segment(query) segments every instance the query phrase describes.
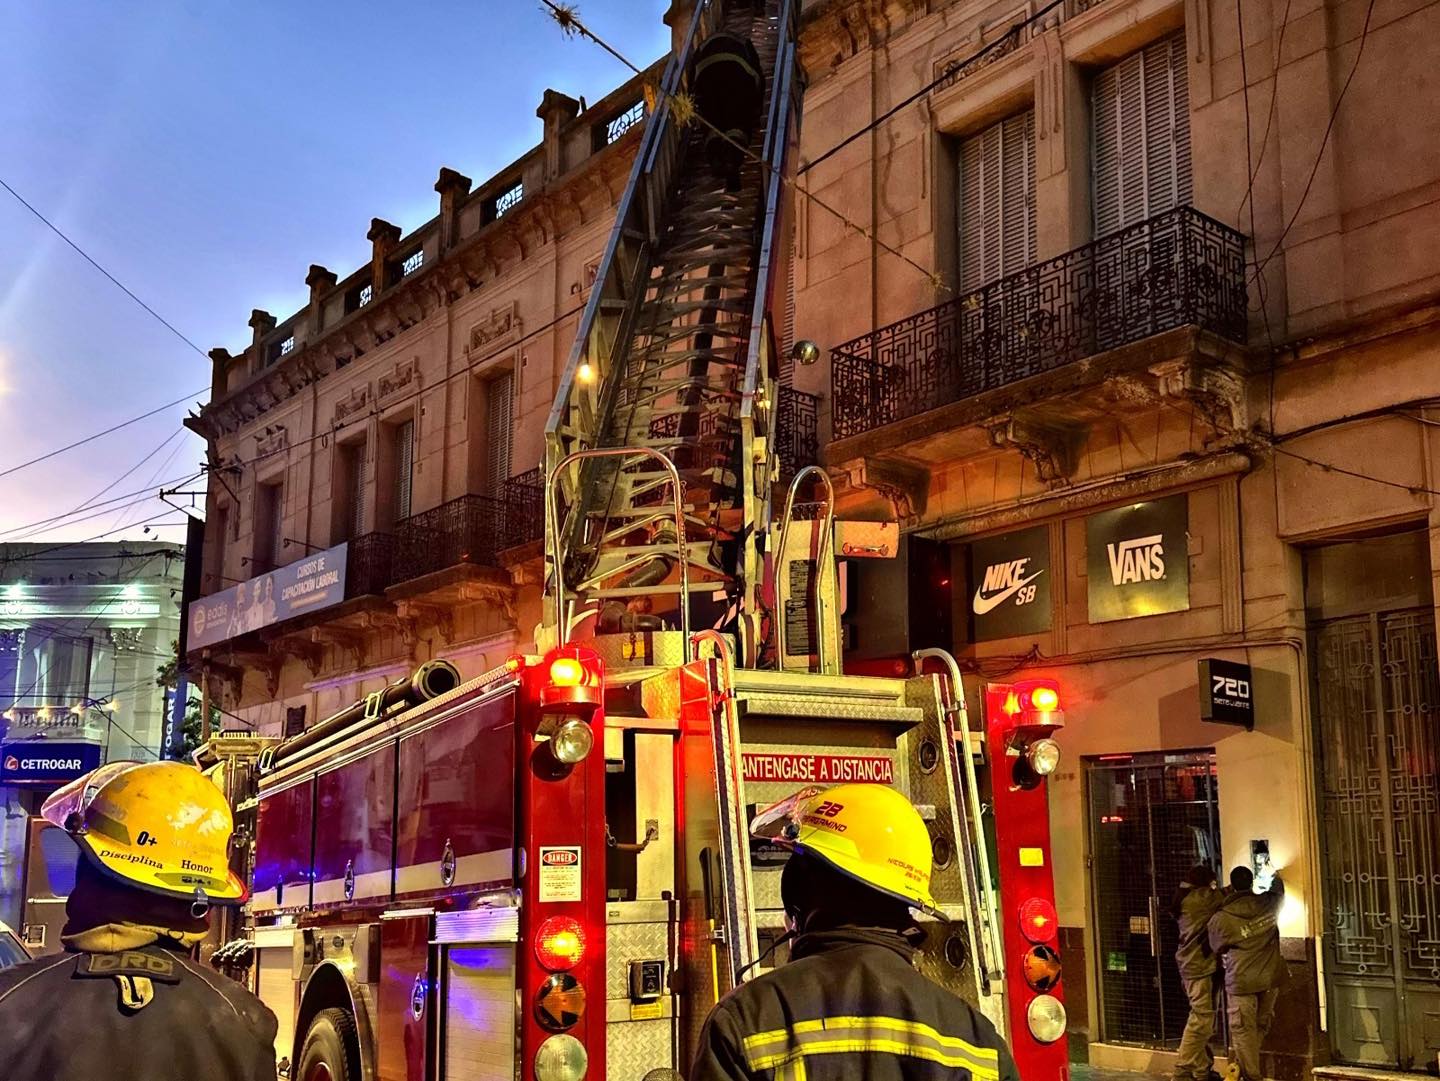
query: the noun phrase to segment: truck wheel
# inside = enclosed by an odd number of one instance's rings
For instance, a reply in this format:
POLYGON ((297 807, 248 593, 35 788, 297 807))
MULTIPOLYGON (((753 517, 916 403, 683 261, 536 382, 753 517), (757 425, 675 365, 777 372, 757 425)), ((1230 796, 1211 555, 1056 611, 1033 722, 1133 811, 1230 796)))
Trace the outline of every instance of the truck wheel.
POLYGON ((307 1032, 300 1055, 299 1068, 294 1076, 297 1081, 359 1081, 360 1077, 357 1048, 358 1042, 356 1026, 349 1012, 339 1008, 330 1008, 321 1011, 314 1017, 307 1032))

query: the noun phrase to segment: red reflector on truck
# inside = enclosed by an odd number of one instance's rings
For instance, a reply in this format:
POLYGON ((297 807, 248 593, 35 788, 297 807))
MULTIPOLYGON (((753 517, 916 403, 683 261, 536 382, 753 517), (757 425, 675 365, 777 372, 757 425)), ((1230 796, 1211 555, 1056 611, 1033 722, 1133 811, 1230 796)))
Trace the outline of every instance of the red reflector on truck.
POLYGON ((585 935, 580 923, 571 917, 555 916, 547 919, 541 924, 536 936, 535 949, 537 958, 542 966, 552 971, 570 969, 577 965, 583 956, 585 945, 585 935))

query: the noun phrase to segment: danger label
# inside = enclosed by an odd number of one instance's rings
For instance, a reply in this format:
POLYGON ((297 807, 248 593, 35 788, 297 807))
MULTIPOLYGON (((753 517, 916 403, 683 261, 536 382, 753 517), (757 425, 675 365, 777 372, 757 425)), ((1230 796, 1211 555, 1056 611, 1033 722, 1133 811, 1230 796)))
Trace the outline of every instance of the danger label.
POLYGON ((828 784, 851 783, 869 783, 892 784, 894 779, 894 764, 890 758, 883 756, 853 756, 782 753, 744 753, 743 758, 743 777, 748 782, 811 782, 828 784))
POLYGON ((538 896, 539 902, 577 902, 581 900, 582 864, 582 849, 578 846, 542 846, 539 851, 538 896))

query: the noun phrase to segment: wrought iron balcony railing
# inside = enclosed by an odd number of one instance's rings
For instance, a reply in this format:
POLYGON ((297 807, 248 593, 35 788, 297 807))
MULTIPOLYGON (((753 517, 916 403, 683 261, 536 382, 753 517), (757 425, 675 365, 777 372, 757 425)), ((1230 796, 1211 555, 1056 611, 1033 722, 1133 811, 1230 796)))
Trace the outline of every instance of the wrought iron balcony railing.
POLYGON ((781 477, 788 479, 805 466, 816 464, 818 456, 817 396, 781 385, 778 391, 778 405, 776 423, 776 451, 780 461, 781 477))
POLYGON ((347 599, 370 595, 380 595, 393 581, 394 535, 383 532, 371 532, 355 538, 349 542, 347 555, 346 592, 347 599))
POLYGON ((506 481, 502 490, 502 498, 504 506, 504 534, 501 547, 510 547, 535 541, 543 538, 544 524, 543 479, 541 470, 538 466, 506 481))
POLYGON ((502 498, 468 494, 397 523, 394 533, 393 582, 400 583, 461 564, 495 565, 497 552, 501 546, 505 520, 505 506, 502 498))
POLYGON ((1196 326, 1243 345, 1246 335, 1245 238, 1240 233, 1186 206, 1154 217, 832 349, 832 414, 834 439, 846 438, 1050 371, 1078 360, 1184 326, 1196 326))

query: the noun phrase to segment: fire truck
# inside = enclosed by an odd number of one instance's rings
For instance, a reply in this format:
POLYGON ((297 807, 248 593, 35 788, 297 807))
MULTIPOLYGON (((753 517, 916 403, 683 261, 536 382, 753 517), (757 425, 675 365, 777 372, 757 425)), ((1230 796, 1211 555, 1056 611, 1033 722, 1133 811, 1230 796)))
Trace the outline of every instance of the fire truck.
POLYGON ((866 675, 843 657, 837 551, 869 559, 894 555, 895 523, 838 521, 827 474, 811 466, 782 488, 776 454, 778 366, 769 312, 782 261, 801 95, 796 0, 701 0, 667 69, 545 432, 545 616, 533 651, 469 681, 440 659, 295 737, 225 755, 254 890, 237 929, 212 960, 248 981, 280 1019, 276 1058, 291 1079, 492 1079, 656 1081, 684 1074, 709 1008, 737 984, 784 961, 779 852, 749 837, 754 811, 807 786, 859 781, 893 786, 919 807, 933 837, 933 892, 948 920, 932 922, 917 964, 925 975, 975 1004, 1006 1034, 1026 1081, 1066 1078, 1065 1020, 1045 794, 1063 714, 1057 684, 1042 679, 983 689, 984 723, 972 732, 959 669, 948 653, 930 648, 866 675), (716 172, 694 57, 720 31, 754 44, 767 90, 744 149, 739 185, 716 172))

